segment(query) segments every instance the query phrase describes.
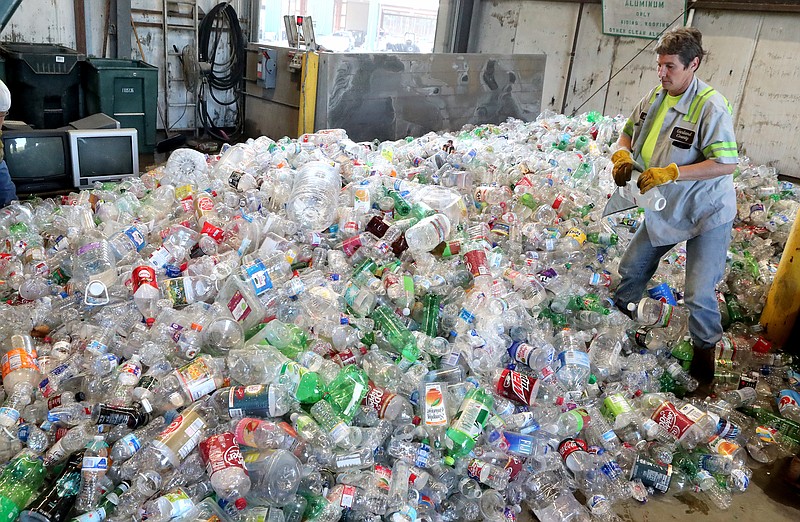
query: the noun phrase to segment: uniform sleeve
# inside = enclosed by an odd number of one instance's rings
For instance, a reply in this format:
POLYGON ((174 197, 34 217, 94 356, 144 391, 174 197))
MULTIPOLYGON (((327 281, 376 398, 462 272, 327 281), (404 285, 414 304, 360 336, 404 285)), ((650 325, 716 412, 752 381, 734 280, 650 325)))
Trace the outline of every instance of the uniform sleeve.
POLYGON ((699 145, 705 158, 724 164, 738 164, 738 150, 733 127, 732 111, 729 103, 721 95, 717 95, 704 106, 699 127, 700 132, 699 145))
POLYGON ((643 98, 637 105, 633 110, 631 114, 627 120, 621 132, 626 135, 630 138, 632 138, 634 133, 634 126, 642 122, 640 121, 643 105, 647 98, 643 98))

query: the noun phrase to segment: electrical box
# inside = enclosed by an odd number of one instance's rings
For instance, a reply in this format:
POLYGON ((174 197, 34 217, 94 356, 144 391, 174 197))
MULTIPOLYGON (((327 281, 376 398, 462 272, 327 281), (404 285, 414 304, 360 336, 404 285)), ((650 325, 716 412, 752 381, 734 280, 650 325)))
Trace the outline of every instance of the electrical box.
POLYGON ((267 89, 276 89, 277 71, 277 50, 269 49, 262 50, 260 61, 257 67, 258 78, 263 87, 267 89))

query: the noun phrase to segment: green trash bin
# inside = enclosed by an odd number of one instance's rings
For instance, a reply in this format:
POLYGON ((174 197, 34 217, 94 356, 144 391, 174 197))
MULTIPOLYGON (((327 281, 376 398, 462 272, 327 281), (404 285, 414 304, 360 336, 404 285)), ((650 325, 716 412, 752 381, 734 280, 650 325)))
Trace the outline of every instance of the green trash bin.
POLYGON ((89 115, 101 112, 119 121, 122 128, 134 128, 138 129, 139 151, 148 153, 153 151, 156 143, 156 125, 158 86, 158 68, 142 61, 123 59, 107 59, 89 58, 86 63, 84 78, 85 106, 89 115))
POLYGON ((81 62, 85 61, 85 56, 72 49, 59 45, 35 43, 22 43, 4 42, 0 49, 6 61, 6 83, 12 95, 12 104, 9 116, 10 120, 21 120, 39 129, 49 129, 62 127, 84 116, 83 107, 83 95, 81 87, 81 62))

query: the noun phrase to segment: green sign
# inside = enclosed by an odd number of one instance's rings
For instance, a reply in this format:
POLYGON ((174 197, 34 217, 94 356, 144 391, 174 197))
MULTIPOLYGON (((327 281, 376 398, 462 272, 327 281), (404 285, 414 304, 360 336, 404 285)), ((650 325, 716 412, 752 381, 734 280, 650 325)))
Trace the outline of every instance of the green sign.
POLYGON ((665 30, 677 22, 680 25, 684 25, 686 17, 686 0, 603 0, 603 33, 610 35, 655 39, 665 30))

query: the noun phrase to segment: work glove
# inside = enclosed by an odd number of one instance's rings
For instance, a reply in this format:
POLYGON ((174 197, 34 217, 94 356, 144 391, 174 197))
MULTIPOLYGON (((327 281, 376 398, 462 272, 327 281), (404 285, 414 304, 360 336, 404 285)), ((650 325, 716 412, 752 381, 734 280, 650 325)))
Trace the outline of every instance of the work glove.
POLYGON ((613 177, 616 185, 622 187, 626 185, 628 181, 630 181, 634 165, 630 152, 624 149, 620 149, 612 155, 611 159, 613 163, 613 177))
POLYGON ((665 167, 655 167, 645 170, 638 178, 637 184, 642 194, 653 188, 653 187, 677 180, 679 176, 679 171, 677 166, 674 162, 665 167))

